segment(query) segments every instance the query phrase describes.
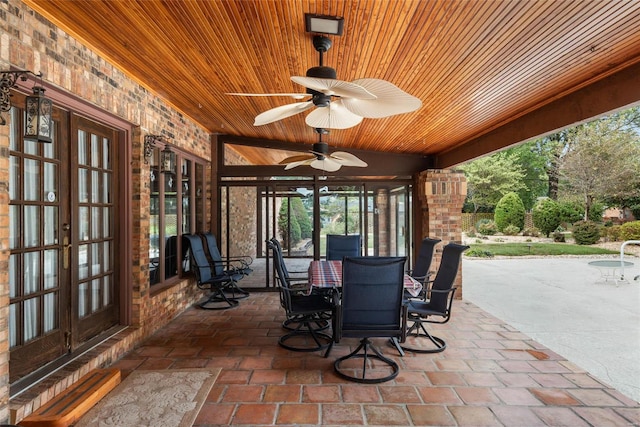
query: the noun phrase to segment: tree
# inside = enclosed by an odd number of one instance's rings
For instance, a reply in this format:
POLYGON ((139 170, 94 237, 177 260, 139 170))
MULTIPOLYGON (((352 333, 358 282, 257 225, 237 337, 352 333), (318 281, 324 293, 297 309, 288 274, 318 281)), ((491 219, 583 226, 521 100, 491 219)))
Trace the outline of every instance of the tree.
POLYGON ((521 167, 514 161, 514 157, 501 152, 493 155, 484 157, 465 164, 462 168, 466 176, 468 185, 468 201, 474 206, 474 213, 483 208, 493 209, 501 198, 506 194, 513 191, 517 192, 525 187, 522 181, 524 174, 521 167))
POLYGON ((551 232, 555 231, 560 224, 561 220, 560 215, 560 210, 557 203, 553 199, 545 198, 537 202, 532 211, 532 219, 535 227, 537 228, 548 237, 551 232))
POLYGON ((590 209, 596 201, 608 198, 636 196, 640 194, 637 187, 640 158, 640 142, 637 134, 631 130, 621 118, 615 116, 594 121, 578 128, 573 136, 573 141, 568 152, 564 157, 560 171, 568 192, 580 194, 584 204, 584 220, 589 219, 590 209))
POLYGON ((495 209, 494 218, 495 223, 499 231, 503 232, 507 226, 512 225, 516 227, 520 230, 524 229, 525 212, 525 208, 523 203, 518 194, 514 192, 510 192, 503 196, 497 204, 495 209))
POLYGON ((523 181, 524 187, 517 192, 523 204, 526 211, 530 211, 539 197, 548 196, 549 192, 549 179, 547 173, 548 160, 542 151, 539 141, 530 141, 505 150, 505 154, 513 158, 523 171, 523 181))

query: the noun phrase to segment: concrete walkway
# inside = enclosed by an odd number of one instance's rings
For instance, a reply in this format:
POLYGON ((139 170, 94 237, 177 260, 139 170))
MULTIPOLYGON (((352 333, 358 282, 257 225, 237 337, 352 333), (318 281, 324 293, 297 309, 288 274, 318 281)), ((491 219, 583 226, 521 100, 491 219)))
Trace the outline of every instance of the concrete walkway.
POLYGON ((634 400, 640 401, 640 281, 634 281, 634 277, 640 272, 640 260, 636 258, 624 258, 635 263, 633 267, 625 271, 626 282, 621 282, 617 287, 613 281, 603 281, 600 271, 588 265, 589 261, 603 258, 551 258, 474 259, 465 257, 463 261, 463 298, 471 302, 561 355, 634 400))

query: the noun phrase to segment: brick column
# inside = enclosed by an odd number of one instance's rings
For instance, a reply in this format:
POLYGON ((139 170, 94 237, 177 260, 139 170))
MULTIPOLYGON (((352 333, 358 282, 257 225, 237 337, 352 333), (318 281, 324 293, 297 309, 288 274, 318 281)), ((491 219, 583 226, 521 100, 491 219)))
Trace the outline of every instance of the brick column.
MULTIPOLYGON (((467 193, 467 183, 463 173, 458 171, 445 169, 446 170, 428 170, 419 174, 417 179, 419 206, 417 206, 422 214, 417 229, 422 231, 422 236, 416 236, 416 248, 424 237, 438 238, 442 240, 436 247, 432 269, 436 270, 439 265, 443 246, 450 242, 460 243, 462 238, 462 209, 467 193)), ((456 298, 462 298, 462 274, 459 274, 455 282, 459 289, 456 293, 456 298)))

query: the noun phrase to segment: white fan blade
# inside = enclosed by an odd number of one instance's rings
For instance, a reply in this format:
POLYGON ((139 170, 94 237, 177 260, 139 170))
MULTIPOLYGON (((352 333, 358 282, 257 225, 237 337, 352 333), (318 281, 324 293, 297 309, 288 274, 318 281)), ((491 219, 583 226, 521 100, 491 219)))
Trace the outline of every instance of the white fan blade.
POLYGON ((307 97, 311 96, 311 94, 303 93, 270 93, 266 94, 248 93, 224 93, 227 95, 239 96, 258 97, 290 97, 294 99, 303 99, 307 97))
POLYGON ((422 104, 421 100, 405 92, 388 81, 377 79, 358 79, 353 82, 360 85, 378 97, 372 100, 354 97, 344 98, 342 100, 345 108, 349 109, 352 113, 367 118, 381 118, 414 111, 420 108, 422 104))
POLYGON ((316 169, 321 170, 328 172, 334 172, 340 169, 342 165, 339 163, 326 157, 322 160, 314 159, 310 164, 311 167, 316 169))
POLYGON ((342 100, 338 100, 330 103, 328 107, 315 108, 315 110, 308 114, 305 120, 306 124, 313 128, 332 129, 346 129, 357 125, 361 123, 363 119, 361 116, 354 114, 343 105, 342 100))
POLYGON ((358 84, 335 79, 329 79, 309 77, 293 76, 292 75, 291 80, 303 86, 328 95, 334 95, 342 97, 346 97, 364 99, 376 99, 375 95, 371 93, 365 88, 358 84))
POLYGON ((344 166, 362 167, 366 167, 369 165, 354 155, 347 152, 337 151, 330 154, 329 158, 338 162, 344 166))
POLYGON ((288 170, 299 166, 306 165, 311 165, 314 161, 318 161, 317 160, 314 155, 314 157, 306 159, 306 160, 297 161, 289 163, 286 165, 285 170, 288 170))
POLYGON ((310 101, 302 102, 285 105, 268 110, 256 116, 254 126, 258 126, 274 122, 294 115, 305 111, 308 109, 313 107, 315 105, 310 101))

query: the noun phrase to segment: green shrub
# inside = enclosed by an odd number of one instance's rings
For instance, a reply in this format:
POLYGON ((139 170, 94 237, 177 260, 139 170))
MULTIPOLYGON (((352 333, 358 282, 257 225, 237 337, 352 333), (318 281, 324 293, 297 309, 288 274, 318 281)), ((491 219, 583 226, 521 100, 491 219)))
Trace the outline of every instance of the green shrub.
POLYGON ((559 212, 560 222, 566 224, 572 224, 583 219, 584 213, 584 208, 579 203, 568 201, 563 201, 561 202, 557 202, 559 212))
POLYGON ((504 230, 507 226, 512 225, 517 227, 518 231, 524 227, 525 213, 525 208, 523 203, 518 194, 514 192, 511 192, 504 195, 498 202, 495 208, 494 217, 494 221, 499 231, 504 232, 504 230))
POLYGON ((620 237, 621 233, 621 225, 611 225, 613 226, 606 227, 602 230, 604 230, 604 236, 602 237, 605 237, 607 241, 611 241, 613 242, 618 241, 622 238, 620 237))
POLYGON ((632 240, 640 240, 640 221, 631 221, 633 222, 628 222, 621 225, 620 229, 620 233, 619 237, 621 241, 632 240))
POLYGON ((492 252, 491 251, 478 248, 473 248, 473 249, 466 250, 465 255, 470 257, 491 258, 494 256, 492 252))
POLYGON ((492 235, 496 234, 498 230, 494 221, 486 219, 481 219, 478 223, 477 231, 481 234, 488 235, 492 235))
POLYGON ((565 229, 561 226, 559 226, 553 231, 552 236, 554 242, 559 242, 563 243, 566 242, 565 231, 565 229))
POLYGON ((467 231, 466 234, 469 237, 476 237, 476 231, 474 227, 473 227, 467 231))
POLYGON ((547 198, 538 201, 532 211, 532 217, 534 225, 537 228, 549 238, 550 233, 557 229, 561 222, 560 219, 560 210, 557 204, 554 200, 547 198))
POLYGON ((520 231, 520 228, 513 224, 510 224, 503 229, 503 233, 506 235, 513 236, 517 235, 520 231))
POLYGON ((593 221, 587 220, 585 221, 578 221, 573 224, 573 229, 572 234, 576 244, 581 245, 591 245, 599 241, 600 237, 600 233, 598 225, 593 221))
POLYGON ((588 219, 594 222, 598 223, 602 223, 603 219, 603 213, 605 209, 605 205, 603 203, 599 202, 594 202, 591 206, 589 212, 588 219))
POLYGON ((540 232, 537 228, 533 227, 535 228, 525 228, 522 233, 523 236, 539 237, 540 236, 540 232))

